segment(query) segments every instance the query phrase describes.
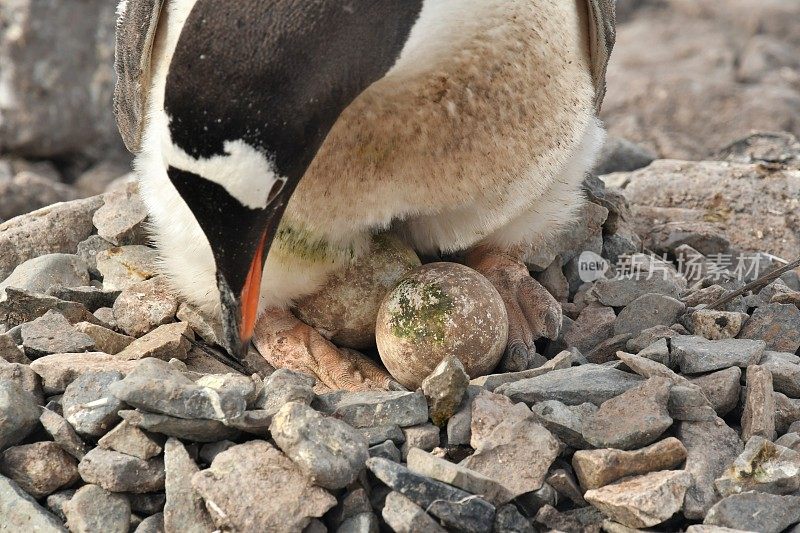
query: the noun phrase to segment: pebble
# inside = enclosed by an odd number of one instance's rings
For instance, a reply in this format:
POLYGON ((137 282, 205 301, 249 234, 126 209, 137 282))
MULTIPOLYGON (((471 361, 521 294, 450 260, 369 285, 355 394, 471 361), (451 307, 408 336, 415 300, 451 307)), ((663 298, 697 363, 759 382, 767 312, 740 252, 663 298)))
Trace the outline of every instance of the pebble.
POLYGON ((88 285, 90 280, 87 263, 76 255, 58 253, 45 255, 30 259, 17 266, 10 275, 0 282, 0 298, 7 287, 22 289, 36 293, 48 294, 51 289, 63 287, 75 287, 88 285))
POLYGON ((585 490, 596 489, 626 477, 679 467, 687 457, 687 451, 681 442, 673 437, 669 437, 661 441, 639 450, 625 451, 614 449, 582 450, 576 451, 572 459, 572 465, 581 486, 585 490))
POLYGON ((557 400, 568 405, 579 405, 586 402, 590 402, 598 406, 607 400, 612 398, 641 383, 642 379, 638 376, 612 368, 594 364, 587 364, 579 366, 552 371, 540 376, 502 385, 495 392, 508 396, 514 402, 524 402, 529 405, 546 400, 557 400))
POLYGON ((742 370, 738 367, 731 367, 729 368, 690 379, 690 381, 701 389, 706 398, 710 401, 714 409, 719 417, 723 417, 735 409, 738 403, 741 389, 740 383, 742 374, 742 370))
POLYGON ((382 510, 382 516, 387 525, 396 533, 445 533, 445 530, 429 515, 419 506, 398 491, 392 491, 387 495, 384 506, 382 510))
POLYGON ((685 494, 692 481, 690 473, 682 470, 676 471, 667 470, 638 476, 604 487, 587 491, 584 496, 587 501, 598 508, 613 520, 632 528, 652 527, 665 521, 681 509, 685 494))
POLYGON ((119 328, 129 335, 135 337, 140 337, 159 326, 173 321, 177 310, 178 303, 163 277, 158 276, 151 279, 137 283, 123 290, 115 302, 113 307, 114 317, 119 328))
POLYGON ((688 374, 694 374, 708 372, 736 366, 743 368, 758 363, 761 359, 766 348, 764 341, 758 340, 734 339, 726 339, 711 341, 698 336, 675 336, 670 341, 673 354, 678 362, 681 372, 688 374))
POLYGON ((126 421, 122 421, 98 441, 98 446, 105 449, 112 450, 139 458, 146 461, 158 455, 162 452, 162 446, 163 440, 154 438, 153 436, 126 421))
POLYGON ((692 475, 693 482, 687 491, 683 508, 684 515, 691 519, 702 519, 708 511, 720 498, 714 487, 714 482, 735 459, 742 452, 743 446, 736 431, 727 426, 720 418, 714 421, 690 422, 679 422, 676 427, 675 435, 687 449, 687 459, 684 469, 692 475))
POLYGON ((715 482, 716 489, 723 497, 752 490, 776 494, 791 494, 800 489, 800 454, 793 450, 771 442, 759 436, 754 436, 748 440, 744 450, 715 482))
POLYGON ((194 334, 190 327, 185 323, 178 322, 159 326, 143 336, 130 342, 119 354, 120 358, 131 360, 151 357, 167 361, 171 359, 186 360, 189 348, 191 347, 189 339, 194 339, 194 334))
POLYGON ((12 447, 5 450, 0 458, 0 473, 16 482, 21 488, 36 499, 40 499, 63 487, 69 486, 79 479, 76 460, 66 452, 55 442, 46 441, 12 447))
POLYGON ((595 283, 591 293, 604 305, 611 307, 626 307, 639 298, 648 294, 659 294, 676 299, 685 288, 685 284, 672 277, 664 278, 663 274, 656 273, 648 280, 647 275, 630 277, 618 277, 600 280, 595 283))
POLYGON ((584 424, 594 415, 598 408, 593 404, 587 402, 578 406, 568 406, 556 400, 550 400, 535 404, 532 409, 535 419, 564 443, 572 448, 579 449, 591 448, 591 446, 583 436, 584 424))
POLYGON ((743 339, 759 339, 765 341, 768 350, 795 353, 800 347, 800 309, 795 305, 775 303, 758 307, 743 327, 739 336, 743 339))
POLYGON ((747 368, 746 375, 747 388, 744 394, 745 398, 741 421, 742 431, 742 440, 747 441, 754 435, 758 435, 770 440, 775 440, 775 406, 773 392, 772 376, 769 370, 759 365, 752 365, 747 368))
POLYGON ((164 459, 166 475, 165 482, 166 501, 163 512, 164 527, 166 531, 184 531, 194 533, 206 533, 215 529, 214 525, 201 497, 192 486, 192 478, 200 470, 182 443, 176 439, 171 438, 166 441, 164 449, 164 459))
POLYGON ((46 408, 43 408, 39 419, 45 430, 62 449, 78 460, 81 460, 89 450, 88 446, 81 439, 70 424, 59 414, 46 408))
POLYGON ((673 421, 667 409, 672 384, 667 378, 654 377, 618 396, 603 403, 592 417, 587 418, 583 426, 583 435, 587 442, 596 447, 606 447, 626 450, 639 448, 650 444, 656 440, 671 426, 673 421))
POLYGON ((33 359, 56 353, 77 353, 90 351, 95 348, 94 340, 86 334, 78 332, 62 314, 54 310, 50 310, 40 317, 30 322, 23 324, 21 330, 23 342, 23 348, 27 356, 33 359))
POLYGON ((94 483, 112 492, 125 492, 144 493, 164 490, 165 476, 163 458, 154 458, 147 461, 122 453, 97 447, 87 453, 78 466, 81 478, 88 483, 94 483))
POLYGON ((130 504, 124 495, 112 493, 97 485, 89 484, 79 489, 71 499, 64 504, 64 511, 70 531, 76 533, 93 533, 97 532, 112 533, 128 533, 131 519, 130 504))
POLYGON ((124 410, 119 413, 121 417, 133 425, 141 429, 181 439, 204 443, 236 438, 239 434, 239 430, 228 426, 217 420, 192 419, 185 419, 169 416, 130 410, 124 410))
POLYGON ((768 370, 772 376, 774 390, 793 398, 800 398, 800 364, 786 359, 777 355, 780 352, 766 352, 759 365, 768 370))
POLYGON ((392 489, 398 492, 440 520, 445 526, 454 527, 469 533, 480 533, 491 530, 494 521, 495 509, 490 503, 459 489, 414 473, 402 465, 380 458, 369 458, 366 464, 368 469, 381 481, 392 489))
POLYGON ((64 416, 80 435, 87 436, 100 437, 109 431, 120 419, 118 412, 124 408, 124 404, 111 394, 110 389, 113 383, 118 383, 123 377, 121 373, 112 371, 104 372, 88 372, 81 375, 67 386, 61 401, 64 416))
POLYGON ((716 340, 734 338, 739 334, 744 323, 748 320, 749 316, 746 313, 711 310, 707 309, 699 309, 690 314, 690 319, 691 329, 694 334, 710 340, 716 340))
POLYGON ((126 335, 120 334, 108 328, 87 322, 80 322, 74 325, 75 330, 88 336, 94 343, 95 348, 99 351, 108 354, 115 355, 121 352, 134 341, 134 338, 126 335))
POLYGON ((369 456, 367 442, 359 431, 339 420, 322 415, 303 403, 291 402, 282 407, 274 417, 270 426, 270 433, 277 446, 293 461, 314 484, 333 490, 342 488, 353 482, 362 470, 365 462, 369 456))
POLYGON ((98 352, 88 352, 79 354, 54 354, 37 359, 29 366, 41 377, 43 389, 46 394, 59 394, 64 392, 68 385, 84 373, 91 372, 118 372, 124 375, 133 370, 139 361, 123 361, 116 356, 98 352))
POLYGON ((96 255, 96 267, 103 279, 103 289, 109 291, 122 291, 136 284, 158 275, 156 266, 158 256, 156 250, 145 246, 135 245, 131 246, 113 247, 99 251, 96 255))
POLYGON ((24 440, 37 427, 40 414, 40 410, 31 395, 14 382, 6 379, 0 379, 0 450, 3 450, 24 440))
POLYGON ((614 335, 621 335, 627 334, 634 335, 646 329, 660 325, 669 326, 675 323, 680 315, 685 312, 685 304, 677 299, 660 294, 644 294, 629 304, 621 311, 614 324, 614 335))
POLYGON ((323 412, 341 420, 356 428, 372 427, 383 425, 397 425, 401 427, 407 427, 425 423, 428 419, 428 411, 427 400, 422 392, 378 391, 357 392, 353 393, 339 391, 318 396, 318 408, 323 412))
POLYGON ((0 524, 9 532, 21 531, 34 531, 38 533, 67 533, 59 519, 39 505, 34 498, 25 492, 14 482, 4 476, 0 476, 0 524))
POLYGON ((263 531, 288 532, 302 530, 313 518, 321 516, 336 504, 336 499, 323 489, 313 486, 294 463, 266 441, 252 441, 233 447, 217 455, 209 469, 196 473, 192 479, 192 486, 203 498, 217 528, 238 531, 263 531))
POLYGON ((434 370, 430 375, 423 380, 421 388, 428 402, 430 417, 435 425, 444 426, 457 410, 466 391, 470 379, 465 370, 463 365, 459 359, 453 356, 447 356, 434 370))
POLYGON ((104 204, 95 212, 92 220, 99 236, 115 245, 138 244, 146 240, 144 225, 147 214, 147 209, 137 192, 127 187, 103 194, 104 204))
POLYGON ((779 533, 794 524, 800 522, 800 496, 786 496, 767 494, 755 492, 747 492, 726 497, 711 508, 704 520, 704 525, 713 525, 748 531, 757 531, 761 533, 779 533))
POLYGON ((402 429, 405 439, 401 447, 401 453, 404 461, 410 449, 417 448, 427 451, 432 450, 440 445, 440 430, 436 425, 429 423, 408 427, 402 429))
POLYGON ((385 441, 385 442, 372 446, 368 450, 369 457, 381 457, 398 463, 402 461, 402 453, 395 443, 390 440, 385 441))

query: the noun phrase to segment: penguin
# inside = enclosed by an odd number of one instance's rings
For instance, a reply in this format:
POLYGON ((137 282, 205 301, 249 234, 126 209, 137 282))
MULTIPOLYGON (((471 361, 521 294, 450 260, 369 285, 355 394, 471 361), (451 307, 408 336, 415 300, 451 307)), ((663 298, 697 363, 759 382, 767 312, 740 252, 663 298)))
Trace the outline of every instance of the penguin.
POLYGON ((118 9, 114 111, 123 140, 131 152, 163 273, 181 296, 222 321, 224 347, 240 358, 252 340, 271 365, 311 373, 327 388, 358 390, 390 387, 390 376, 369 359, 349 350, 340 350, 290 313, 293 301, 317 291, 329 275, 368 251, 372 234, 392 230, 422 254, 464 252, 465 262, 486 276, 499 291, 509 315, 508 358, 534 353, 537 338, 557 338, 561 323, 561 307, 529 273, 523 259, 574 222, 583 200, 581 185, 605 138, 597 116, 605 91, 605 73, 615 37, 614 0, 145 0, 123 0, 118 9))

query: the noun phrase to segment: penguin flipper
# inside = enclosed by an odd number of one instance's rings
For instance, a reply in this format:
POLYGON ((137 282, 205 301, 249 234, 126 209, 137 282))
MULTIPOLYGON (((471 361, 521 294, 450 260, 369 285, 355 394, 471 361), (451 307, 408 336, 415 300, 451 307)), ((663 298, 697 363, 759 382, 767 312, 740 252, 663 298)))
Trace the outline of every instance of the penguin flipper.
POLYGON ((615 25, 616 21, 615 14, 615 0, 588 0, 590 26, 589 30, 592 76, 595 87, 595 108, 599 111, 606 93, 606 73, 610 56, 615 43, 616 33, 615 25))
POLYGON ((113 110, 120 133, 127 148, 134 153, 140 151, 143 133, 148 93, 150 89, 150 76, 151 54, 159 19, 165 0, 122 0, 118 8, 118 17, 116 29, 115 64, 117 79, 114 94, 113 110))

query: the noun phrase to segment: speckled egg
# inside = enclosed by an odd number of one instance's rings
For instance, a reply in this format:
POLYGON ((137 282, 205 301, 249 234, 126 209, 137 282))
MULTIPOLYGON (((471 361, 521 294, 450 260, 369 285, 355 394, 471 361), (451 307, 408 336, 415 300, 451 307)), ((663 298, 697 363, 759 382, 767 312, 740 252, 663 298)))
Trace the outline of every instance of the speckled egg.
POLYGON ((462 362, 471 379, 489 373, 496 367, 505 349, 508 333, 508 318, 501 296, 490 282, 477 271, 457 263, 432 263, 420 267, 403 278, 381 303, 376 324, 376 341, 380 356, 387 369, 398 382, 410 389, 416 389, 448 354, 454 355, 462 362))
POLYGON ((295 314, 303 321, 319 330, 337 345, 357 349, 369 348, 375 345, 375 324, 379 305, 389 291, 394 288, 400 279, 421 264, 415 252, 406 244, 388 233, 373 237, 370 250, 348 267, 332 275, 320 291, 299 301, 294 308, 295 314))

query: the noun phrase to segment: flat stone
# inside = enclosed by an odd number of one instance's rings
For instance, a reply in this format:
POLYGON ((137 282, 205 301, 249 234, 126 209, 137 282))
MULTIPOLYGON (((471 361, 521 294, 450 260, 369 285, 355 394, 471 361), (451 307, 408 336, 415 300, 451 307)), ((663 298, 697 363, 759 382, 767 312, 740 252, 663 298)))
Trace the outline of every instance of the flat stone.
POLYGON ((685 494, 692 481, 690 473, 683 471, 672 471, 666 470, 635 477, 624 481, 586 492, 585 499, 615 521, 632 528, 652 527, 665 521, 682 508, 685 494))
POLYGON ((168 285, 166 279, 160 276, 136 283, 124 289, 113 305, 114 317, 119 328, 132 337, 140 337, 161 325, 174 321, 178 305, 177 300, 168 285))
POLYGON ((121 291, 157 275, 157 260, 158 256, 156 250, 145 246, 134 245, 130 246, 115 247, 100 251, 96 255, 96 261, 97 269, 103 277, 103 289, 121 291))
POLYGON ((16 482, 21 488, 36 499, 40 499, 63 487, 69 486, 79 479, 76 460, 61 448, 57 443, 49 441, 11 447, 5 451, 0 458, 0 473, 16 482))
POLYGON ((587 402, 578 406, 568 406, 556 400, 550 400, 535 404, 532 409, 535 419, 568 446, 575 449, 583 449, 592 447, 583 436, 584 423, 593 417, 598 408, 593 404, 587 402))
POLYGON ((774 390, 793 398, 800 398, 800 365, 782 357, 774 355, 780 352, 766 352, 760 364, 760 366, 768 370, 772 376, 774 390))
POLYGON ((687 491, 683 508, 684 515, 688 518, 696 520, 704 517, 708 511, 720 498, 714 487, 714 482, 742 451, 743 447, 737 433, 726 425, 720 418, 714 421, 690 422, 678 422, 675 435, 685 447, 688 454, 684 469, 692 475, 693 482, 687 491))
POLYGON ((17 345, 10 335, 6 334, 0 334, 0 358, 10 363, 17 363, 29 365, 30 361, 21 349, 17 345))
POLYGON ((382 443, 388 440, 391 441, 397 445, 401 445, 405 440, 405 435, 398 425, 386 425, 384 426, 378 426, 370 428, 361 428, 360 430, 368 445, 371 446, 382 443))
POLYGON ((4 379, 0 379, 0 450, 3 450, 24 440, 37 426, 40 414, 40 410, 31 395, 14 382, 4 379))
POLYGON ((405 440, 401 447, 401 454, 404 461, 410 449, 417 448, 427 451, 431 451, 440 445, 440 430, 435 424, 427 423, 401 429, 403 430, 405 440))
POLYGON ((104 203, 94 214, 93 223, 97 230, 98 235, 104 239, 118 246, 126 244, 138 244, 146 240, 144 224, 147 214, 147 209, 137 192, 128 188, 122 188, 103 195, 104 203))
POLYGON ((4 476, 0 476, 0 524, 8 531, 34 531, 38 533, 67 533, 59 519, 39 505, 32 496, 25 492, 14 482, 4 476))
POLYGON ((726 369, 697 377, 690 380, 693 384, 699 386, 705 396, 711 403, 718 416, 723 417, 735 409, 738 403, 741 389, 740 383, 742 372, 738 366, 726 369))
POLYGON ((0 379, 3 379, 15 382, 25 391, 32 395, 35 401, 39 404, 44 404, 44 397, 39 376, 27 365, 19 363, 10 363, 0 360, 0 379))
POLYGON ((118 412, 124 408, 124 404, 110 393, 110 388, 114 383, 118 383, 123 377, 121 373, 112 371, 104 372, 88 372, 79 376, 67 386, 61 401, 64 416, 79 434, 86 436, 100 437, 109 431, 120 419, 118 412))
POLYGON ((70 424, 59 414, 44 407, 39 420, 45 430, 62 449, 78 460, 82 459, 89 449, 70 424))
POLYGON ((339 391, 318 396, 318 408, 323 412, 344 421, 354 427, 360 428, 391 424, 406 427, 421 424, 428 421, 428 411, 427 400, 422 392, 378 391, 373 391, 349 393, 339 391))
POLYGON ((294 463, 265 441, 253 441, 230 448, 217 456, 210 468, 193 475, 192 486, 203 498, 217 528, 238 531, 264 531, 287 532, 301 530, 315 517, 319 517, 336 504, 336 499, 323 489, 312 486, 294 463))
POLYGON ((33 321, 22 325, 23 348, 27 356, 33 359, 56 353, 75 353, 91 351, 95 348, 94 340, 87 335, 76 331, 65 317, 56 311, 51 310, 33 321))
POLYGON ((767 345, 761 340, 732 339, 725 339, 712 341, 696 336, 676 336, 671 339, 672 353, 677 359, 681 372, 689 374, 708 372, 736 366, 743 368, 760 362, 767 345))
POLYGON ((438 523, 419 506, 398 491, 392 491, 387 496, 382 512, 382 516, 387 525, 396 533, 444 533, 446 530, 441 527, 438 523))
POLYGON ((139 428, 126 421, 122 421, 98 441, 98 446, 105 449, 112 450, 139 458, 146 461, 158 455, 162 452, 162 446, 163 440, 157 439, 139 428))
POLYGON ((125 492, 144 493, 164 490, 165 475, 163 458, 154 458, 147 461, 111 450, 100 448, 95 448, 88 452, 78 465, 79 472, 84 481, 96 484, 112 492, 125 492))
POLYGON ((676 365, 670 353, 669 346, 666 338, 661 338, 656 341, 642 350, 636 355, 659 363, 671 369, 675 367, 676 365))
POLYGON ((611 449, 585 450, 576 451, 572 459, 572 464, 580 485, 585 490, 596 489, 626 477, 675 468, 681 465, 687 456, 687 451, 681 442, 673 437, 669 437, 642 449, 630 451, 611 449))
POLYGON ((644 294, 629 304, 621 311, 614 324, 614 335, 630 334, 635 335, 643 330, 660 325, 669 326, 675 323, 680 315, 685 311, 685 304, 677 299, 660 294, 644 294))
POLYGON ((459 489, 414 473, 402 465, 380 458, 371 458, 367 460, 367 468, 381 481, 392 489, 400 493, 441 521, 445 526, 457 528, 466 532, 480 533, 491 530, 494 520, 495 508, 486 501, 459 489))
POLYGON ((218 420, 188 419, 183 419, 165 415, 161 415, 131 410, 124 410, 119 413, 122 418, 140 429, 176 438, 198 442, 214 442, 222 440, 235 438, 240 434, 238 429, 227 426, 218 420))
POLYGON ((388 440, 384 442, 373 446, 368 449, 368 453, 369 457, 379 457, 400 463, 402 460, 402 454, 399 448, 392 441, 388 440))
POLYGON ((747 387, 745 393, 745 400, 742 415, 742 439, 746 441, 755 434, 774 441, 775 436, 775 406, 773 394, 772 376, 768 369, 757 365, 747 367, 746 378, 747 387))
POLYGON ((200 470, 182 443, 176 439, 171 438, 166 442, 164 459, 166 474, 165 488, 166 494, 166 501, 163 512, 164 526, 167 531, 207 532, 215 530, 214 525, 202 499, 192 486, 192 478, 200 470))
POLYGON ((565 369, 554 370, 540 376, 502 385, 495 392, 508 396, 514 402, 524 402, 529 405, 547 400, 557 400, 567 405, 579 405, 588 401, 598 406, 605 401, 619 395, 642 382, 640 377, 623 371, 594 364, 587 364, 565 369))
POLYGON ((125 496, 107 491, 100 486, 89 484, 79 489, 68 502, 64 504, 64 511, 67 517, 67 524, 71 532, 79 533, 108 532, 120 533, 127 532, 130 524, 131 516, 130 504, 125 496))
POLYGON ((710 340, 717 340, 737 337, 743 325, 749 318, 747 314, 738 312, 733 312, 703 309, 698 309, 690 315, 691 328, 694 334, 710 340))
POLYGON ((784 496, 752 492, 747 493, 728 496, 720 501, 709 510, 704 520, 704 524, 720 526, 749 531, 757 531, 763 533, 779 533, 795 523, 800 522, 800 496, 784 496))
POLYGON ((482 387, 489 391, 493 391, 501 385, 539 376, 556 369, 570 368, 573 360, 573 354, 569 351, 563 351, 545 363, 538 367, 516 372, 511 372, 481 376, 470 381, 471 385, 482 387))
POLYGON ((88 285, 90 280, 88 269, 88 264, 76 255, 66 254, 48 254, 30 259, 16 267, 10 275, 0 282, 0 298, 7 287, 22 289, 37 293, 48 293, 52 289, 63 287, 74 287, 88 285))
POLYGON ((444 426, 450 417, 454 415, 458 408, 466 391, 470 379, 465 370, 463 365, 459 359, 453 356, 448 356, 438 365, 430 375, 422 381, 422 390, 428 401, 430 417, 435 425, 444 426))
POLYGON ((271 436, 280 449, 287 455, 314 484, 333 490, 342 488, 353 482, 361 471, 368 457, 367 442, 359 431, 339 420, 321 415, 310 407, 300 402, 290 402, 282 407, 274 417, 270 426, 271 436))
POLYGON ((593 416, 588 418, 583 424, 583 435, 587 442, 597 447, 608 447, 626 450, 639 448, 650 444, 659 438, 673 423, 667 409, 672 384, 667 378, 654 377, 618 396, 603 403, 593 416))
POLYGON ((775 444, 759 436, 753 436, 748 441, 742 454, 737 457, 729 468, 714 482, 719 494, 723 497, 752 490, 777 494, 791 494, 800 489, 800 453, 780 445, 775 444))
POLYGON ((178 322, 159 326, 132 342, 119 353, 120 358, 127 359, 140 359, 151 357, 167 361, 173 358, 180 360, 186 359, 188 351, 191 346, 189 339, 194 339, 194 334, 190 327, 185 323, 178 322))
POLYGON ((512 493, 501 484, 494 480, 468 468, 450 462, 432 455, 418 448, 413 448, 409 451, 407 461, 409 470, 413 472, 453 486, 479 496, 495 506, 500 506, 510 501, 513 497, 512 493))
POLYGON ((43 390, 47 394, 59 394, 64 392, 68 385, 81 375, 88 372, 118 372, 124 375, 133 370, 139 361, 131 361, 121 360, 116 356, 98 352, 88 352, 80 354, 54 354, 37 359, 30 366, 42 379, 43 390))
POLYGON ((118 354, 134 341, 134 338, 126 335, 120 334, 108 328, 87 322, 80 322, 74 325, 75 330, 86 335, 91 338, 97 350, 104 353, 113 355, 118 354))
POLYGON ((657 273, 647 280, 646 275, 637 277, 618 277, 600 280, 594 284, 592 292, 599 302, 610 307, 623 307, 627 306, 637 299, 647 294, 659 294, 674 298, 678 297, 685 288, 684 284, 672 277, 665 278, 657 273))
POLYGON ((16 289, 9 287, 6 291, 7 298, 0 301, 0 322, 10 329, 36 319, 42 316, 49 311, 54 310, 62 314, 72 324, 82 321, 99 322, 88 310, 83 304, 61 300, 57 298, 20 289, 16 289))
POLYGON ((113 290, 104 290, 98 287, 87 285, 89 286, 66 287, 51 289, 47 293, 62 300, 75 302, 83 304, 89 310, 93 312, 102 307, 111 307, 121 291, 113 290))
POLYGON ((796 305, 776 303, 758 307, 744 326, 740 334, 740 338, 747 339, 759 339, 765 341, 768 350, 795 353, 800 347, 800 310, 796 305))

